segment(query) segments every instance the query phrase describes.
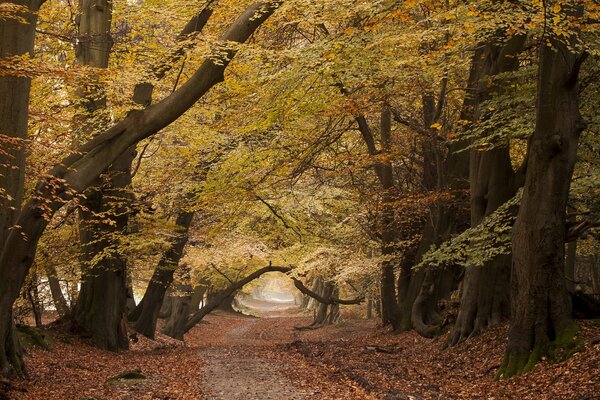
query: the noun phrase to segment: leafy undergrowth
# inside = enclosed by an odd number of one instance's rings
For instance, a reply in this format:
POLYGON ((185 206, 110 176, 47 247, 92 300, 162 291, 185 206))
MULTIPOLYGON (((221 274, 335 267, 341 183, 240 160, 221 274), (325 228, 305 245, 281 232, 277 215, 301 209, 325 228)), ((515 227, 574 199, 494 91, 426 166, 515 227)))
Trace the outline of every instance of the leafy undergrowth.
POLYGON ((46 400, 121 399, 135 400, 154 399, 201 399, 200 379, 202 364, 196 350, 199 339, 192 330, 185 346, 180 342, 159 334, 155 342, 139 335, 137 343, 131 343, 131 351, 116 353, 99 350, 80 339, 60 332, 52 331, 47 334, 52 336, 51 350, 47 351, 37 348, 31 348, 27 351, 26 364, 31 379, 13 382, 13 387, 9 394, 11 399, 27 400, 42 399, 46 400), (146 379, 114 379, 118 375, 130 371, 140 371, 146 379))
POLYGON ((543 360, 530 373, 507 380, 496 381, 494 377, 502 359, 507 335, 507 326, 498 327, 449 349, 442 350, 445 336, 433 340, 425 339, 412 332, 394 335, 375 327, 373 322, 351 321, 336 327, 326 327, 318 330, 301 332, 297 341, 285 348, 312 362, 331 369, 333 373, 352 379, 369 393, 386 400, 401 399, 600 399, 600 329, 592 322, 581 322, 582 329, 578 336, 582 342, 582 348, 564 363, 555 364, 543 360))

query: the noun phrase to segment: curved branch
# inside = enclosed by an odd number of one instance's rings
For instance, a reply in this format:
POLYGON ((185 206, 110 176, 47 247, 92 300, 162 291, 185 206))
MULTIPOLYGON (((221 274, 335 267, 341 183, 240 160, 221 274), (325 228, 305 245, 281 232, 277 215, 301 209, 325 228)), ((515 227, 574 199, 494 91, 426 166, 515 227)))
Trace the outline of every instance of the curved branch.
POLYGON ((359 304, 365 301, 364 297, 360 297, 355 299, 346 300, 337 298, 332 296, 326 297, 320 295, 314 292, 308 288, 298 279, 292 277, 295 287, 302 293, 311 297, 323 304, 332 305, 338 304, 347 305, 359 304))
POLYGON ((252 273, 243 279, 232 284, 216 298, 196 312, 190 317, 185 326, 183 332, 186 333, 190 330, 197 324, 207 315, 221 304, 221 303, 235 292, 240 289, 245 285, 258 278, 264 274, 270 272, 278 272, 287 273, 291 271, 292 267, 282 267, 269 265, 258 270, 252 273))

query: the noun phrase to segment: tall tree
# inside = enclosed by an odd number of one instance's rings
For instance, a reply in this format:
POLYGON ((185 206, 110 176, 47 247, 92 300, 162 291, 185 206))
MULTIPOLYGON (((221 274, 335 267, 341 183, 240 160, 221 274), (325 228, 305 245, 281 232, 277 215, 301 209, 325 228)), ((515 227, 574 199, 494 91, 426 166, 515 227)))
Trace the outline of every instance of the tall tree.
MULTIPOLYGON (((0 241, 0 252, 4 252, 7 248, 7 240, 14 228, 24 193, 25 159, 25 150, 28 127, 28 112, 31 82, 31 78, 26 76, 13 76, 9 75, 0 76, 0 241)), ((2 16, 0 20, 0 56, 3 61, 7 61, 14 57, 32 56, 37 22, 37 12, 45 0, 15 0, 6 2, 19 7, 15 14, 2 16)), ((18 339, 14 335, 12 324, 12 307, 6 307, 0 310, 0 319, 5 322, 0 325, 0 346, 5 351, 0 351, 0 374, 7 375, 15 372, 23 375, 24 368, 20 359, 18 339)))
MULTIPOLYGON (((98 347, 110 350, 116 350, 128 347, 124 316, 126 301, 126 261, 118 252, 118 236, 127 230, 128 211, 127 202, 128 196, 126 191, 131 182, 130 172, 134 149, 129 149, 113 163, 103 176, 97 180, 97 184, 86 192, 80 213, 80 240, 82 248, 82 286, 76 304, 72 311, 72 319, 85 336, 89 336, 98 347)), ((111 35, 112 1, 101 1, 79 0, 78 37, 76 53, 79 63, 95 68, 108 68, 113 40, 111 35)), ((83 110, 78 115, 80 135, 86 137, 101 129, 106 123, 105 113, 106 97, 95 76, 89 76, 79 90, 83 110)))
MULTIPOLYGON (((448 343, 455 344, 508 316, 510 307, 509 296, 510 255, 499 255, 482 266, 467 267, 463 278, 459 313, 448 343)), ((485 217, 489 216, 499 207, 515 195, 518 186, 522 184, 512 167, 508 144, 496 144, 492 150, 483 151, 475 146, 470 149, 470 170, 471 226, 478 226, 485 217)), ((497 42, 480 46, 473 57, 472 66, 474 92, 467 94, 469 107, 462 115, 471 124, 476 124, 483 119, 481 103, 502 92, 505 81, 493 82, 499 74, 514 71, 518 68, 518 54, 522 51, 525 41, 524 34, 507 39, 506 43, 500 38, 497 42)))
MULTIPOLYGON (((540 358, 548 354, 557 354, 557 350, 566 349, 571 345, 577 328, 571 318, 571 305, 564 277, 565 240, 567 223, 566 210, 572 176, 576 160, 579 138, 586 125, 581 116, 579 106, 580 89, 578 83, 580 68, 587 55, 580 52, 578 29, 572 28, 564 35, 552 32, 542 39, 539 50, 539 60, 535 131, 530 141, 526 175, 522 200, 513 231, 512 247, 513 255, 511 283, 512 304, 511 321, 506 355, 498 375, 505 378, 531 369, 540 358)), ((559 5, 561 17, 576 21, 583 16, 583 2, 559 5)))

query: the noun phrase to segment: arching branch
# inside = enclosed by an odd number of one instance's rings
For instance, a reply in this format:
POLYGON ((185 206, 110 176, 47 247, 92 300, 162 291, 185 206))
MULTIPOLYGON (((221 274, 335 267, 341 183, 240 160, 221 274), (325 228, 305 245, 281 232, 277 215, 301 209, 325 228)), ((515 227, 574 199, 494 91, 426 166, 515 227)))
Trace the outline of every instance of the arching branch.
POLYGON ((358 297, 360 298, 346 300, 337 298, 333 296, 325 297, 318 294, 314 292, 305 286, 299 279, 295 278, 291 278, 293 281, 295 286, 300 292, 313 298, 321 303, 329 305, 339 304, 346 305, 360 304, 365 301, 364 297, 358 297))
POLYGON ((222 302, 242 287, 266 273, 271 272, 278 272, 287 273, 291 271, 292 267, 285 267, 268 265, 252 273, 243 279, 232 284, 217 297, 191 316, 185 326, 184 333, 189 331, 207 315, 220 305, 222 302))

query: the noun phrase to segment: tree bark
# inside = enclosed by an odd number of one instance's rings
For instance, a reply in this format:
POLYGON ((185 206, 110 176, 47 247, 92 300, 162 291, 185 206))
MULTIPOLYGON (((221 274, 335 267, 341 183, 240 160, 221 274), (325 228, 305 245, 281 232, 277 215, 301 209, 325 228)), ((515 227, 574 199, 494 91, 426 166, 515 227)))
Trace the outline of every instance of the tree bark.
MULTIPOLYGON (((585 126, 579 110, 579 88, 578 81, 579 69, 586 56, 574 53, 578 32, 572 32, 569 37, 558 39, 551 35, 548 39, 550 46, 544 42, 540 45, 536 118, 536 129, 530 141, 528 162, 522 201, 513 231, 512 245, 513 253, 511 284, 512 306, 508 345, 503 363, 497 375, 504 378, 532 369, 541 356, 557 354, 557 349, 567 349, 571 345, 577 328, 571 318, 571 306, 564 277, 564 267, 566 224, 566 209, 571 180, 576 160, 579 137, 585 126)), ((564 17, 582 18, 583 5, 567 7, 564 17)))
MULTIPOLYGON (((0 255, 11 248, 8 238, 13 231, 24 194, 25 152, 28 124, 28 111, 31 83, 31 77, 13 76, 8 75, 0 77, 0 142, 2 150, 0 152, 0 255)), ((33 55, 35 32, 37 21, 37 12, 45 0, 14 0, 9 2, 26 8, 29 12, 19 13, 24 22, 12 18, 0 19, 0 56, 4 61, 16 56, 33 55)), ((0 308, 0 357, 0 375, 25 374, 18 337, 13 330, 12 311, 12 300, 9 305, 0 308)), ((22 282, 12 289, 12 299, 17 298, 22 282)))
POLYGON ((270 272, 277 272, 288 273, 293 269, 288 267, 273 266, 269 265, 258 270, 252 273, 243 279, 232 284, 218 296, 209 301, 202 309, 192 314, 186 323, 183 330, 184 335, 190 330, 206 316, 220 305, 225 300, 234 293, 239 290, 245 285, 258 278, 264 274, 270 272))
MULTIPOLYGON (((447 240, 453 235, 465 229, 467 217, 462 204, 465 196, 468 183, 468 171, 469 165, 468 154, 464 150, 465 144, 461 142, 450 142, 448 146, 446 158, 442 160, 436 145, 434 149, 436 161, 436 190, 441 191, 448 191, 452 197, 451 201, 438 202, 432 205, 429 217, 425 226, 421 240, 416 251, 415 259, 417 263, 432 245, 437 245, 447 240)), ((430 268, 426 266, 416 273, 412 272, 402 283, 403 288, 407 287, 406 294, 400 295, 401 303, 400 307, 402 322, 400 326, 404 330, 413 328, 421 335, 425 337, 432 337, 438 335, 441 331, 438 303, 441 299, 448 298, 457 285, 460 277, 460 269, 454 265, 449 265, 438 268, 430 268)), ((430 111, 440 108, 444 101, 445 89, 442 87, 436 108, 427 105, 429 101, 424 98, 424 124, 429 129, 429 123, 438 119, 430 111)))
POLYGON ((130 166, 135 154, 130 153, 128 158, 121 156, 108 171, 108 185, 96 187, 88 194, 86 202, 90 210, 82 211, 82 221, 80 225, 80 238, 83 248, 83 278, 80 293, 72 314, 76 329, 89 338, 100 348, 112 351, 128 348, 128 342, 126 325, 127 285, 126 261, 119 253, 119 236, 126 233, 129 210, 129 196, 124 191, 131 183, 130 166), (108 215, 111 222, 107 224, 106 217, 98 220, 91 210, 95 211, 104 216, 108 215))
POLYGON ((143 298, 135 309, 130 313, 129 318, 131 321, 135 321, 135 327, 136 331, 150 338, 154 338, 158 316, 164 297, 165 293, 172 281, 176 269, 183 254, 184 248, 188 240, 188 232, 193 220, 193 212, 182 212, 177 217, 176 225, 178 229, 170 247, 162 257, 157 268, 155 270, 143 298))
MULTIPOLYGON (((122 154, 133 145, 143 139, 155 134, 175 120, 198 101, 208 90, 224 79, 224 71, 236 53, 235 49, 227 48, 215 57, 207 59, 187 81, 171 95, 155 105, 142 110, 131 112, 125 119, 97 135, 82 146, 75 152, 47 172, 37 186, 33 196, 21 209, 16 224, 19 228, 10 231, 4 245, 0 259, 0 274, 4 279, 0 281, 0 369, 3 373, 11 370, 8 353, 11 349, 10 330, 12 323, 11 308, 18 295, 35 255, 37 244, 51 217, 76 193, 80 193, 92 185, 101 174, 122 154)), ((254 3, 234 22, 222 37, 223 41, 245 42, 254 32, 283 2, 278 1, 254 3)))
MULTIPOLYGON (((119 253, 119 236, 127 233, 130 197, 127 192, 131 182, 131 164, 135 155, 135 149, 131 148, 116 159, 105 175, 97 180, 97 185, 87 191, 80 212, 80 240, 82 248, 83 276, 81 290, 72 314, 76 330, 91 338, 99 348, 115 351, 128 348, 127 332, 123 320, 126 311, 127 297, 127 274, 126 261, 119 253), (108 218, 113 223, 105 223, 108 218)), ((112 2, 108 0, 80 0, 79 7, 80 13, 78 17, 79 33, 76 54, 80 64, 98 68, 107 68, 113 41, 111 36, 112 2)), ((108 123, 105 114, 106 99, 103 88, 98 84, 96 76, 90 76, 79 90, 84 107, 84 112, 77 116, 82 137, 88 137, 108 123)))
POLYGON ((53 301, 59 317, 63 317, 69 313, 69 307, 62 291, 58 277, 56 269, 52 264, 46 263, 45 266, 45 271, 47 276, 50 289, 53 301))
POLYGON ((190 307, 192 296, 192 287, 188 284, 176 284, 174 292, 171 296, 172 304, 172 310, 162 329, 162 333, 173 338, 183 341, 184 339, 184 333, 185 325, 190 314, 190 307))
MULTIPOLYGON (((459 313, 448 342, 449 346, 456 344, 509 316, 510 312, 509 287, 511 255, 501 255, 482 266, 467 267, 463 278, 459 313)), ((516 194, 518 184, 511 163, 508 144, 484 152, 473 147, 470 152, 471 226, 477 226, 488 216, 516 194)), ((481 102, 490 98, 492 94, 502 92, 505 83, 489 82, 498 74, 518 70, 518 54, 522 51, 525 41, 525 35, 511 37, 504 45, 489 44, 477 50, 473 60, 472 70, 476 77, 476 90, 471 95, 469 110, 463 114, 472 124, 482 118, 480 110, 481 102)))

